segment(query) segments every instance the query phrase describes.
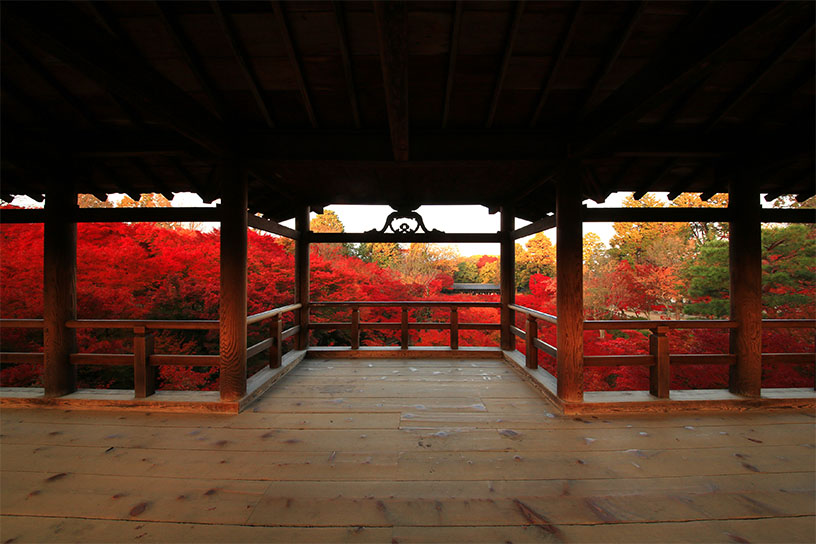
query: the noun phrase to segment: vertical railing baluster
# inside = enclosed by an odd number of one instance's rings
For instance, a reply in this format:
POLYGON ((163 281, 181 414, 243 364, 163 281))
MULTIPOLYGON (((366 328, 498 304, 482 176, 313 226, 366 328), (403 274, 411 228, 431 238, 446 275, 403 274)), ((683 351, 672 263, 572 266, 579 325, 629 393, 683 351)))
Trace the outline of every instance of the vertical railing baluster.
POLYGON ((359 350, 360 346, 360 308, 357 306, 353 306, 351 314, 351 348, 354 350, 359 350))
POLYGON ((409 346, 408 311, 408 307, 402 307, 401 320, 401 349, 407 350, 409 346))
POLYGON ((278 314, 271 317, 269 332, 272 343, 268 352, 269 358, 269 368, 280 368, 282 364, 283 347, 282 342, 282 320, 280 314, 278 314))
POLYGON ((459 331, 458 308, 455 306, 450 306, 450 348, 455 350, 459 348, 459 331))
POLYGON ((535 345, 535 339, 537 338, 538 330, 536 318, 530 315, 527 315, 526 326, 526 367, 530 369, 534 369, 538 368, 537 353, 537 348, 535 345))
POLYGON ((667 338, 668 327, 664 326, 657 326, 650 336, 650 353, 654 356, 655 360, 654 366, 650 367, 650 393, 654 396, 660 398, 669 398, 670 384, 670 366, 668 336, 667 338))
POLYGON ((134 329, 133 348, 134 354, 134 394, 135 398, 145 398, 155 393, 156 388, 157 368, 150 365, 149 359, 153 351, 154 343, 152 333, 148 333, 145 326, 136 326, 134 329))

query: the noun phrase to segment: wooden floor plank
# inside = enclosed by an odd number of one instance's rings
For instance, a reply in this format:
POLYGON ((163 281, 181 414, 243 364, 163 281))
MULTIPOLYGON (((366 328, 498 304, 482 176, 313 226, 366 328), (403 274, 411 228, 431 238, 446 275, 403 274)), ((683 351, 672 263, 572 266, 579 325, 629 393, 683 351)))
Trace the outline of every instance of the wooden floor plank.
POLYGON ((245 412, 235 415, 121 413, 93 411, 5 409, 0 414, 0 501, 2 542, 253 542, 814 542, 816 448, 815 414, 809 411, 561 417, 499 360, 306 360, 245 412))
POLYGON ((802 446, 751 446, 740 448, 709 448, 690 454, 689 450, 638 450, 571 453, 567 452, 404 452, 373 453, 337 450, 318 452, 276 452, 259 456, 257 452, 225 451, 215 453, 208 450, 174 450, 112 447, 4 445, 0 446, 0 467, 4 471, 66 472, 99 475, 182 477, 205 476, 209 478, 281 481, 293 480, 332 481, 365 480, 399 481, 414 480, 524 480, 569 479, 632 479, 702 475, 741 475, 754 473, 777 474, 808 473, 813 471, 813 449, 802 446))
POLYGON ((510 428, 498 429, 453 429, 437 431, 430 429, 406 429, 392 430, 370 429, 329 429, 316 432, 309 429, 257 429, 211 428, 181 432, 173 428, 153 427, 145 431, 140 428, 111 425, 74 425, 62 423, 9 423, 3 426, 3 442, 9 444, 54 445, 66 442, 79 446, 139 447, 159 449, 233 451, 329 451, 333 450, 375 452, 402 451, 573 451, 577 452, 636 449, 696 449, 709 447, 744 446, 754 444, 777 445, 814 444, 813 424, 770 425, 743 427, 703 427, 692 429, 653 428, 648 430, 595 428, 591 429, 541 429, 515 430, 510 428))

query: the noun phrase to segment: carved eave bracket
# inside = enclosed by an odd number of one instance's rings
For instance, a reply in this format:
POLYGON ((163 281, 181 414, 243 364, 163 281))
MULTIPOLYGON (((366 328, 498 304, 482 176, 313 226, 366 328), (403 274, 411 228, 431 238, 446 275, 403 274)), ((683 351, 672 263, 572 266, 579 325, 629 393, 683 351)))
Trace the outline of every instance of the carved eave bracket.
POLYGON ((384 234, 388 233, 401 234, 442 234, 442 231, 435 229, 430 230, 425 226, 424 221, 420 214, 413 208, 395 208, 395 211, 389 214, 382 229, 379 230, 373 229, 365 233, 370 234, 379 233, 384 234))

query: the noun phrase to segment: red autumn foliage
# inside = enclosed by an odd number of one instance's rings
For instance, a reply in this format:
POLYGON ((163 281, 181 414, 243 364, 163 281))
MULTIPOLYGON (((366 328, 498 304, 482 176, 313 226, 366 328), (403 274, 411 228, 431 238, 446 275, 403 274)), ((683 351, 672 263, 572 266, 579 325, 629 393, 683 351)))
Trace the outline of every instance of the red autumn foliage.
MULTIPOLYGON (((80 224, 78 230, 78 317, 83 318, 124 319, 217 319, 219 298, 219 234, 140 224, 80 224)), ((336 301, 450 300, 498 302, 498 296, 447 295, 440 292, 452 284, 451 275, 439 274, 428 284, 405 284, 394 271, 339 253, 325 255, 314 250, 311 256, 311 300, 336 301)), ((3 317, 29 318, 42 317, 42 226, 5 224, 0 227, 0 268, 0 311, 3 317)), ((250 314, 293 302, 293 263, 290 246, 279 239, 251 231, 248 236, 248 310, 250 314)), ((639 315, 657 307, 672 306, 666 295, 677 289, 674 271, 650 265, 635 265, 622 260, 615 269, 609 303, 624 311, 639 315)), ((584 332, 585 355, 648 354, 648 331, 637 330, 584 332)), ((586 368, 585 390, 648 390, 648 369, 641 367, 586 368)), ((156 353, 218 354, 217 332, 161 331, 155 338, 156 353)), ((721 330, 672 330, 669 339, 671 353, 728 353, 728 333, 721 330)), ((159 368, 159 386, 163 389, 216 389, 218 384, 218 368, 164 367, 159 368)), ((688 365, 672 367, 672 389, 727 387, 728 371, 724 366, 688 365)), ((127 353, 133 348, 130 330, 77 330, 80 352, 127 353)), ((763 333, 763 351, 772 353, 793 352, 813 353, 813 331, 781 329, 763 333)), ((535 273, 529 278, 530 294, 518 293, 517 304, 555 315, 556 279, 535 273)), ((814 367, 782 364, 763 369, 763 387, 812 387, 814 367)), ((81 368, 80 385, 86 387, 132 387, 132 371, 129 367, 81 368)), ((42 351, 42 332, 34 329, 2 329, 2 351, 42 351)), ((3 367, 0 376, 3 385, 40 386, 40 366, 20 364, 3 367)), ((459 312, 459 323, 498 323, 499 311, 494 308, 462 308, 459 312)), ((450 342, 447 330, 412 330, 410 334, 413 345, 444 346, 450 342)), ((460 345, 498 345, 498 331, 460 330, 460 345)), ((398 345, 399 331, 365 329, 362 334, 361 345, 398 345)), ((361 321, 400 322, 399 307, 363 308, 361 321)), ((349 345, 348 333, 343 330, 313 332, 312 345, 349 345)), ((410 310, 411 321, 448 322, 448 308, 419 308, 410 310)), ((313 322, 350 321, 350 310, 323 307, 312 311, 313 322)), ((538 338, 557 346, 556 327, 541 322, 538 338)), ((776 308, 776 317, 810 317, 811 310, 776 308)), ((266 324, 249 327, 250 345, 267 336, 266 324)), ((539 363, 555 375, 555 360, 539 352, 539 363)), ((251 372, 264 364, 262 354, 249 364, 251 372)), ((477 261, 479 267, 498 259, 486 255, 477 261)), ((517 315, 516 326, 524 328, 523 316, 517 315)), ((518 349, 524 350, 524 342, 518 341, 518 349)))

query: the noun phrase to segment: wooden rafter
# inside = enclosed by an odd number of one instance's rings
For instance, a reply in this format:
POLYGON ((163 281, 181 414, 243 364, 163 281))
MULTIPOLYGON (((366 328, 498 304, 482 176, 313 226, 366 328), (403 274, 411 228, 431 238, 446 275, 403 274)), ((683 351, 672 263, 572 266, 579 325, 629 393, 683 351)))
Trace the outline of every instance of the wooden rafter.
POLYGON ((617 36, 614 45, 611 47, 602 67, 595 75, 586 94, 586 98, 579 114, 579 119, 583 119, 590 112, 599 89, 602 82, 615 64, 644 10, 645 2, 640 1, 631 3, 626 22, 617 36))
POLYGON ((629 158, 624 163, 622 167, 620 168, 611 181, 603 185, 600 190, 600 194, 603 196, 604 200, 610 195, 612 191, 621 186, 622 182, 627 178, 637 164, 637 160, 634 158, 629 158))
POLYGON ((172 192, 165 182, 150 169, 150 167, 141 160, 137 158, 131 158, 127 160, 134 168, 137 171, 156 187, 160 190, 154 191, 159 193, 168 200, 172 200, 173 198, 172 192))
POLYGON ((705 170, 706 166, 704 163, 696 167, 688 174, 684 176, 669 189, 667 197, 670 200, 674 200, 683 193, 686 192, 690 182, 703 171, 705 170))
POLYGON ((265 97, 259 79, 252 66, 248 55, 242 43, 236 27, 229 14, 223 12, 219 1, 211 0, 210 4, 213 12, 226 37, 234 56, 247 82, 249 89, 266 124, 270 128, 274 128, 275 124, 272 118, 270 109, 265 97))
POLYGON ((518 0, 515 4, 512 20, 506 37, 504 50, 502 60, 496 80, 485 124, 485 128, 490 128, 493 124, 501 93, 505 77, 511 60, 513 47, 515 42, 526 2, 525 0, 518 0))
POLYGON ((337 0, 333 0, 332 3, 334 10, 335 19, 338 35, 339 44, 347 89, 355 127, 359 129, 362 125, 359 109, 358 99, 351 58, 348 42, 348 34, 345 16, 345 10, 343 2, 337 0))
POLYGON ((306 111, 312 127, 317 128, 318 124, 305 80, 304 79, 300 60, 294 45, 286 20, 286 16, 281 3, 277 0, 270 0, 275 12, 275 19, 277 23, 279 32, 292 68, 294 72, 296 81, 304 107, 306 111))
POLYGON ((534 110, 529 125, 532 128, 536 126, 538 122, 551 90, 553 83, 557 76, 564 59, 575 34, 576 22, 584 3, 576 2, 572 5, 566 28, 557 46, 557 50, 554 61, 544 80, 535 109, 534 110))
POLYGON ((636 120, 646 112, 669 100, 676 98, 692 85, 706 77, 730 58, 734 51, 757 34, 777 27, 791 17, 803 17, 811 8, 806 4, 787 4, 750 4, 743 10, 730 10, 727 18, 718 13, 709 16, 706 12, 728 9, 724 4, 714 4, 670 40, 670 44, 662 54, 658 55, 643 69, 621 86, 590 115, 579 131, 575 142, 577 150, 587 153, 609 143, 625 124, 636 120))
POLYGON ((675 159, 670 159, 665 161, 655 176, 651 177, 646 182, 642 184, 634 191, 633 196, 634 200, 639 200, 655 185, 667 176, 667 175, 676 168, 675 159))
POLYGON ((377 25, 381 64, 393 153, 395 161, 408 161, 410 153, 410 119, 407 93, 408 24, 407 4, 400 0, 386 2, 374 2, 374 8, 377 25))
POLYGON ((450 48, 448 63, 447 75, 441 127, 446 128, 450 110, 453 87, 454 82, 459 45, 459 38, 461 30, 462 14, 464 10, 464 0, 457 0, 455 6, 454 16, 451 29, 450 48))
POLYGON ((15 42, 5 37, 3 40, 4 46, 15 52, 31 70, 50 85, 60 96, 64 100, 71 105, 74 110, 87 122, 92 124, 95 122, 93 116, 84 104, 80 101, 59 82, 53 74, 21 44, 15 42))
POLYGON ((814 27, 812 18, 808 20, 799 20, 796 28, 789 31, 780 45, 765 59, 755 68, 742 85, 735 89, 714 113, 704 127, 703 131, 710 131, 762 81, 768 73, 774 67, 789 54, 791 50, 798 46, 802 39, 811 32, 814 27))
POLYGON ((154 6, 166 31, 184 57, 186 63, 212 104, 216 114, 220 119, 224 119, 226 110, 222 96, 216 89, 215 85, 204 69, 202 62, 194 46, 185 33, 175 14, 171 12, 169 4, 154 0, 154 6))
POLYGON ((6 7, 4 13, 9 31, 23 41, 35 43, 39 49, 62 60, 105 89, 165 121, 179 132, 213 153, 220 153, 229 147, 222 128, 210 113, 196 103, 186 94, 153 69, 145 60, 135 56, 127 47, 92 22, 74 6, 68 3, 49 5, 49 17, 42 17, 41 6, 19 3, 6 7))
POLYGON ((171 156, 166 159, 180 175, 190 183, 190 185, 194 188, 196 193, 200 195, 205 192, 205 188, 201 182, 184 166, 176 156, 171 156))
POLYGON ((591 198, 595 202, 600 204, 605 200, 606 196, 603 192, 602 184, 600 183, 594 170, 589 164, 582 164, 582 179, 584 188, 583 193, 591 198))
POLYGON ((94 166, 114 187, 120 188, 121 186, 123 192, 130 198, 135 201, 139 201, 142 193, 136 189, 125 177, 117 175, 110 167, 98 161, 97 160, 94 166))

